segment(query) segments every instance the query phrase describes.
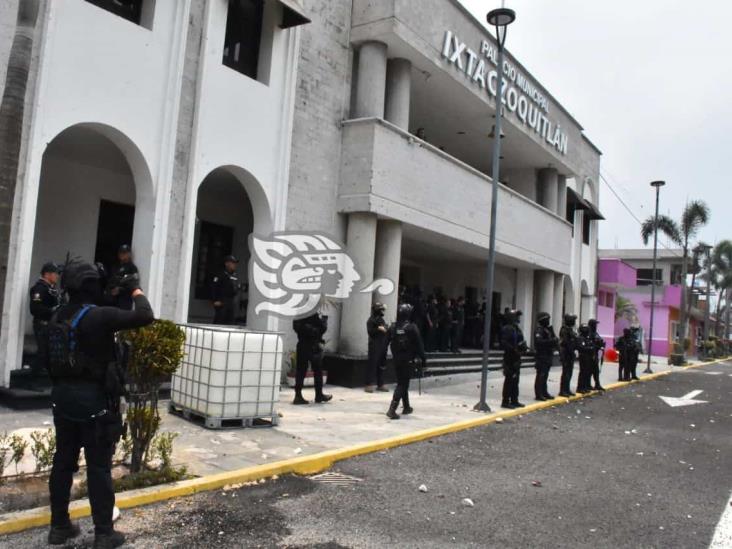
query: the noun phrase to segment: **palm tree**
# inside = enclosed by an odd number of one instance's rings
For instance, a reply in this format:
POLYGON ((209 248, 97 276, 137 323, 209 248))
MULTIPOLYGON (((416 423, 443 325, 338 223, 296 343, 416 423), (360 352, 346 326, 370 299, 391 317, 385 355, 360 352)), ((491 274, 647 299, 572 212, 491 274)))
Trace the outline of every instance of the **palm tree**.
POLYGON ((634 326, 639 324, 638 313, 636 305, 630 300, 619 294, 616 296, 615 307, 615 320, 624 319, 634 326))
POLYGON ((680 332, 685 340, 687 331, 687 311, 688 293, 687 280, 691 242, 701 228, 708 223, 710 212, 706 202, 699 200, 694 200, 686 205, 683 212, 679 223, 667 216, 663 215, 658 216, 658 220, 654 217, 650 217, 643 222, 641 229, 641 237, 646 245, 656 229, 664 234, 674 243, 681 246, 683 254, 682 261, 682 286, 680 310, 680 332))
POLYGON ((723 240, 716 245, 712 254, 712 278, 719 295, 717 302, 717 334, 719 334, 721 323, 720 319, 722 308, 723 295, 725 295, 726 315, 725 325, 726 329, 724 336, 725 340, 729 336, 730 306, 730 298, 732 294, 732 240, 723 240))
POLYGON ((14 37, 8 60, 7 75, 0 105, 0 310, 2 310, 8 259, 11 228, 11 220, 16 187, 23 130, 24 110, 31 63, 34 35, 39 9, 39 0, 19 0, 14 37))

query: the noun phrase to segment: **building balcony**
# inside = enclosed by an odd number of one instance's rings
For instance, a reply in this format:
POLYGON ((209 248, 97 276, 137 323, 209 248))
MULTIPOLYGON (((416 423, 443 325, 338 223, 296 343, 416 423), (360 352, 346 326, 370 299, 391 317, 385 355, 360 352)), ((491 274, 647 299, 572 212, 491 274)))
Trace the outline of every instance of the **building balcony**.
MULTIPOLYGON (((491 199, 491 179, 479 171, 425 142, 381 119, 367 118, 344 122, 339 197, 339 212, 370 212, 431 233, 453 245, 469 248, 476 257, 488 257, 491 199)), ((550 270, 569 275, 571 260, 572 225, 548 209, 501 184, 498 193, 497 234, 496 253, 503 264, 550 270)), ((490 142, 486 139, 486 155, 490 154, 490 142)))

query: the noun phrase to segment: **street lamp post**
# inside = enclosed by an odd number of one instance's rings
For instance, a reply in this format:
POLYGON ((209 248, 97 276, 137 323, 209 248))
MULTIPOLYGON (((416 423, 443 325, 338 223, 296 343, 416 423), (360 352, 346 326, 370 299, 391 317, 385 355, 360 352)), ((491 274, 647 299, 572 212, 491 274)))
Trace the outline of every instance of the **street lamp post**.
POLYGON ((497 85, 495 124, 493 131, 492 176, 491 193, 491 218, 489 240, 489 249, 488 268, 486 288, 486 301, 482 368, 480 392, 480 401, 475 405, 474 410, 488 413, 490 409, 486 400, 492 318, 495 257, 496 225, 501 138, 504 50, 508 25, 514 22, 516 16, 513 10, 503 7, 490 11, 487 15, 487 22, 495 28, 498 47, 497 85))
POLYGON ((665 185, 665 181, 655 181, 650 184, 656 191, 655 215, 654 222, 654 237, 653 258, 652 277, 651 300, 650 320, 648 344, 647 354, 648 352, 647 366, 643 373, 652 373, 651 365, 652 349, 655 305, 656 281, 657 258, 658 242, 658 222, 660 194, 660 188, 665 185))

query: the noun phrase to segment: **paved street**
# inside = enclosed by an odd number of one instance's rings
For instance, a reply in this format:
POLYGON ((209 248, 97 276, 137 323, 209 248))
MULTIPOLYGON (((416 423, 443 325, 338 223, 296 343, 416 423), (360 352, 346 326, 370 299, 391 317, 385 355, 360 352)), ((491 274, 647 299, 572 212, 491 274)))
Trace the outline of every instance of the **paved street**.
MULTIPOLYGON (((419 397, 417 380, 412 383, 412 403, 419 412, 402 421, 392 422, 384 416, 392 397, 390 393, 365 394, 364 390, 330 386, 326 390, 334 395, 333 403, 326 405, 292 406, 293 391, 285 387, 280 394, 280 424, 274 428, 214 431, 167 413, 167 401, 162 403, 162 430, 181 434, 175 443, 174 462, 185 465, 193 475, 213 474, 320 452, 447 425, 477 417, 472 408, 478 399, 480 374, 471 373, 428 378, 423 381, 423 394, 419 397)), ((28 438, 33 430, 46 430, 52 423, 50 409, 29 410, 22 413, 0 406, 0 432, 18 433, 28 438)), ((494 412, 501 412, 500 399, 503 375, 493 370, 488 376, 488 401, 494 412)), ((520 398, 528 404, 533 402, 534 368, 522 369, 520 398)), ((607 385, 617 381, 617 365, 607 363, 602 372, 602 383, 607 385)), ((561 368, 555 367, 550 372, 549 389, 555 396, 559 390, 561 368)), ((669 370, 666 359, 659 359, 653 365, 654 372, 669 370)), ((22 466, 23 471, 33 472, 34 463, 29 453, 22 466)), ((576 369, 572 384, 576 384, 577 373, 576 369)), ((306 389, 306 395, 312 395, 312 389, 306 389)))
MULTIPOLYGON (((422 443, 343 462, 334 471, 363 480, 342 486, 289 477, 251 487, 210 493, 125 512, 118 527, 131 535, 131 547, 296 547, 320 548, 415 547, 613 547, 708 548, 732 491, 732 404, 732 364, 716 364, 613 391, 601 396, 422 443), (462 503, 470 497, 475 507, 462 503)), ((45 531, 38 530, 1 539, 0 546, 18 548, 41 546, 45 531)), ((718 541, 716 547, 729 547, 727 540, 718 541)))

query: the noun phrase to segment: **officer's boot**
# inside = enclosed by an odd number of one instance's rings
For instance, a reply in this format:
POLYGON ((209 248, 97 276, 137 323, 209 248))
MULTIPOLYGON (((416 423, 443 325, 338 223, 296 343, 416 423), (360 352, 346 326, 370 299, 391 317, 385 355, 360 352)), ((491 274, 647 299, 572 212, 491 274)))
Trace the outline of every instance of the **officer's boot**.
POLYGON ((317 403, 325 403, 331 401, 333 397, 329 394, 325 394, 323 391, 323 384, 322 371, 317 371, 314 373, 315 393, 316 394, 315 401, 317 403))
POLYGON ((125 536, 121 533, 113 530, 110 534, 99 534, 95 535, 93 549, 113 549, 121 546, 125 544, 126 540, 125 536))
POLYGON ((408 415, 413 413, 413 409, 410 405, 408 392, 402 399, 403 405, 402 415, 408 415))
POLYGON ((309 404, 309 400, 308 402, 302 395, 302 388, 300 387, 296 387, 295 390, 295 397, 293 403, 293 405, 305 405, 309 404))
POLYGON ((48 536, 48 545, 65 545, 68 540, 78 537, 81 533, 79 526, 70 522, 64 526, 51 526, 48 536))
POLYGON ((400 419, 400 417, 397 413, 397 409, 399 404, 399 400, 393 399, 390 405, 389 409, 386 414, 389 419, 395 420, 400 419))

